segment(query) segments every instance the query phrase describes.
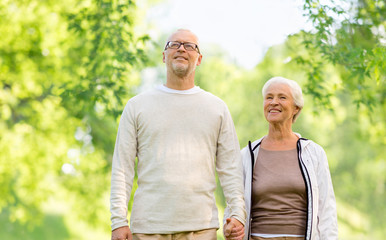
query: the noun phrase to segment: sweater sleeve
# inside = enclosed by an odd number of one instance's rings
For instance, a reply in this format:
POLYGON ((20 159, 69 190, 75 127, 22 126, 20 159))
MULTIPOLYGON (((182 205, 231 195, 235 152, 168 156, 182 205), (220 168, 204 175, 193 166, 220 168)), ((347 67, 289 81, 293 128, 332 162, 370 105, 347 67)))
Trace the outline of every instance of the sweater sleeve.
POLYGON ((246 214, 244 198, 244 189, 243 182, 242 165, 239 145, 234 125, 230 114, 228 108, 225 108, 220 130, 217 144, 216 163, 216 167, 220 182, 226 199, 227 205, 226 216, 233 217, 245 225, 246 219, 246 214))
MULTIPOLYGON (((243 183, 244 195, 245 206, 246 214, 247 218, 248 216, 248 209, 247 204, 249 204, 249 202, 247 198, 246 200, 247 192, 245 188, 246 186, 245 187, 246 172, 248 168, 247 163, 247 162, 250 158, 249 151, 247 147, 246 147, 241 150, 242 168, 243 183)), ((223 223, 225 226, 226 220, 226 219, 231 217, 230 209, 229 205, 227 205, 224 211, 223 223)), ((244 226, 246 226, 245 224, 244 226)))
POLYGON ((129 201, 132 188, 134 175, 135 159, 137 152, 137 143, 135 118, 133 112, 133 110, 128 102, 122 114, 118 130, 115 146, 112 165, 111 188, 110 201, 111 223, 112 230, 124 226, 128 226, 127 214, 129 201))
POLYGON ((319 156, 319 165, 317 171, 317 175, 319 190, 319 198, 318 202, 319 206, 318 213, 318 223, 317 227, 320 235, 320 239, 338 239, 338 230, 337 219, 336 202, 332 182, 330 173, 326 154, 324 150, 319 145, 317 156, 319 156))

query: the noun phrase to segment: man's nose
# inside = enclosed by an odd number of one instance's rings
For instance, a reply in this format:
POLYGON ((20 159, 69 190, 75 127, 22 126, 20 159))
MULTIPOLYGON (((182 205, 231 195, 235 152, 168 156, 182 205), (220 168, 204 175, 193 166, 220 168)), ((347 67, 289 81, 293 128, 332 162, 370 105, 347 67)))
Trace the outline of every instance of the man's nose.
POLYGON ((177 50, 178 51, 186 51, 184 46, 182 43, 177 50))

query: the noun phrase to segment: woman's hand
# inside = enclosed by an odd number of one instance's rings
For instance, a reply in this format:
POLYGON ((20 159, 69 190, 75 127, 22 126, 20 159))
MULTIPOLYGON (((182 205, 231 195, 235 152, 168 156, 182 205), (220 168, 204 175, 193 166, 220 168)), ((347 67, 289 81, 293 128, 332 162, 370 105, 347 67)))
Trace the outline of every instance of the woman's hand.
POLYGON ((234 218, 228 218, 226 219, 226 223, 224 226, 224 235, 226 240, 242 240, 245 234, 244 230, 244 226, 241 222, 234 218))

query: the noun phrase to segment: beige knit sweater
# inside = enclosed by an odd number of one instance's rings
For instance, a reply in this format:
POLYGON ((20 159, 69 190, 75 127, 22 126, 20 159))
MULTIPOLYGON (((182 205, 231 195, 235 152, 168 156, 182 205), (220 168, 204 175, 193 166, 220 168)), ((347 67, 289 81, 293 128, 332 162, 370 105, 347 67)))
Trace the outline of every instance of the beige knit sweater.
POLYGON ((217 210, 214 193, 216 187, 215 172, 217 170, 227 203, 231 210, 231 215, 245 224, 246 215, 243 197, 242 167, 238 141, 232 119, 225 103, 215 96, 197 87, 186 91, 179 91, 168 89, 164 85, 136 96, 129 100, 122 114, 118 131, 113 159, 111 185, 110 207, 111 211, 112 229, 127 225, 127 208, 130 197, 134 175, 135 158, 138 157, 138 188, 134 196, 134 201, 130 222, 132 233, 158 233, 163 234, 187 231, 193 231, 219 227, 217 210))

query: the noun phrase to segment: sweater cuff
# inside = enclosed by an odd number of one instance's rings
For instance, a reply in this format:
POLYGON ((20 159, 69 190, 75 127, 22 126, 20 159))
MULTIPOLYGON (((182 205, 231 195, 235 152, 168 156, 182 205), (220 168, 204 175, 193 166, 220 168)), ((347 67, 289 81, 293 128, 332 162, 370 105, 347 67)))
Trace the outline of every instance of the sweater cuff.
POLYGON ((245 221, 244 221, 237 216, 233 216, 229 217, 232 218, 236 219, 240 222, 245 226, 245 221))
POLYGON ((241 208, 242 209, 234 209, 230 214, 230 218, 234 218, 241 222, 245 227, 246 221, 246 212, 245 210, 241 208))
POLYGON ((113 223, 111 226, 113 232, 114 230, 121 227, 128 226, 128 222, 126 221, 121 222, 113 223))

